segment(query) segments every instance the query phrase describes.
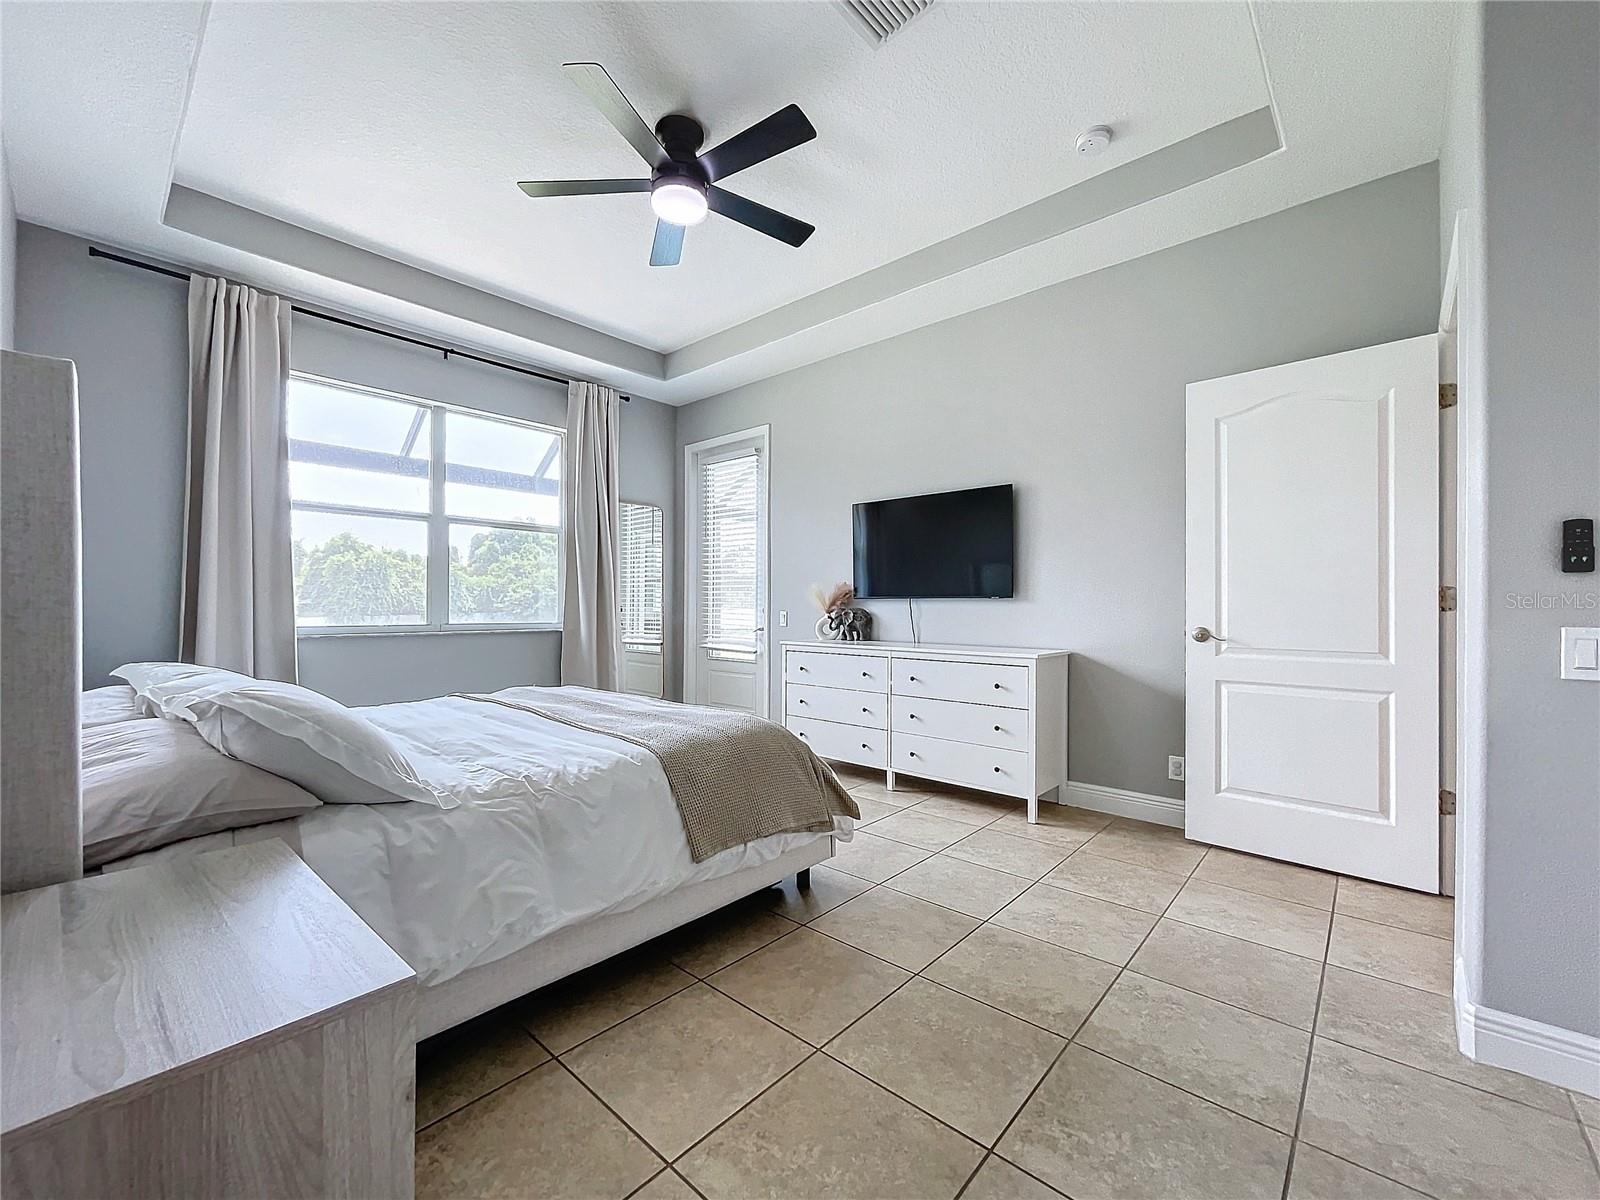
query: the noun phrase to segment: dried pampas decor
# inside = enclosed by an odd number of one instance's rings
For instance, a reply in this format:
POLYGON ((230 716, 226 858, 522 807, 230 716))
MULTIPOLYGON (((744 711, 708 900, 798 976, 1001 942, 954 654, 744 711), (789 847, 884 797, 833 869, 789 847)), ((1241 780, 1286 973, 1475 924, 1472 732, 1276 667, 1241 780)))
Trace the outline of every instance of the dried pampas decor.
POLYGON ((855 593, 852 584, 840 582, 826 592, 813 583, 810 590, 811 598, 823 614, 816 624, 816 633, 819 640, 838 641, 859 641, 870 640, 871 614, 863 609, 854 607, 855 593))

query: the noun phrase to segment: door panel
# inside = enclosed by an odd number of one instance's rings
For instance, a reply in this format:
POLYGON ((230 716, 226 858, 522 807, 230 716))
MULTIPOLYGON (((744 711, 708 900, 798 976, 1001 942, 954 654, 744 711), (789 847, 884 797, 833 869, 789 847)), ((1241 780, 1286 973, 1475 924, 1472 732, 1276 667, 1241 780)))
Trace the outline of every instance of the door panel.
POLYGON ((1382 654, 1388 614, 1382 569, 1388 557, 1385 482, 1392 471, 1391 395, 1385 391, 1351 396, 1310 392, 1276 396, 1218 421, 1216 529, 1222 553, 1218 620, 1233 645, 1247 643, 1254 653, 1382 654))
POLYGON ((1209 630, 1207 641, 1186 637, 1186 827, 1196 840, 1430 891, 1438 886, 1437 349, 1430 336, 1191 385, 1187 397, 1186 631, 1209 630))
POLYGON ((1392 739, 1390 695, 1272 685, 1222 683, 1219 690, 1219 782, 1222 792, 1307 808, 1345 809, 1387 817, 1393 792, 1387 748, 1392 739), (1284 746, 1295 747, 1292 756, 1280 752, 1284 746))

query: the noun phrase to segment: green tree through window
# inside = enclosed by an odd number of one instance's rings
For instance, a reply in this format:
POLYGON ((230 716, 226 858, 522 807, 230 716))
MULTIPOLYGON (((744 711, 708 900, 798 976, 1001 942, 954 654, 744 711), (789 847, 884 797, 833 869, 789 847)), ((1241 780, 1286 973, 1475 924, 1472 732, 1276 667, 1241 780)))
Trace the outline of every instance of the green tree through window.
POLYGON ((294 374, 289 382, 287 407, 296 621, 301 630, 429 630, 501 626, 558 627, 561 613, 561 431, 531 422, 463 410, 323 379, 294 374))

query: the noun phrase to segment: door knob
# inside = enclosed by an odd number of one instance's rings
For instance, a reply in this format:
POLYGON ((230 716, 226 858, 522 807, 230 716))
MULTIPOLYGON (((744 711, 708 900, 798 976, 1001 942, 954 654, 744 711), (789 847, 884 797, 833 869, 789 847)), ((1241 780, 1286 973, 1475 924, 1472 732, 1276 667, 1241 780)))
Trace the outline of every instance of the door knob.
POLYGON ((1203 626, 1199 626, 1194 629, 1190 635, 1195 642, 1203 643, 1214 640, 1218 642, 1226 642, 1226 638, 1213 634, 1210 630, 1203 626))

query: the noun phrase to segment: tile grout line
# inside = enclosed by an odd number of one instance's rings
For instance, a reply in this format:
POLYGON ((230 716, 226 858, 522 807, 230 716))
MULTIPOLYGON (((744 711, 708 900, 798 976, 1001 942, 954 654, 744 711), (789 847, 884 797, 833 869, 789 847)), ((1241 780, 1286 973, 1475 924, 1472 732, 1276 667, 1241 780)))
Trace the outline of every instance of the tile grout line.
POLYGON ((1283 1186, 1280 1200, 1287 1200, 1296 1156, 1301 1142, 1300 1135, 1313 1058, 1327 973, 1327 956, 1331 947, 1333 924, 1333 915, 1337 910, 1340 881, 1336 878, 1334 888, 1333 906, 1330 911, 1327 929, 1324 940, 1323 957, 1320 969, 1317 996, 1314 1007, 1311 1035, 1308 1039, 1305 1062, 1283 1186))
POLYGON ((1571 1090, 1567 1090, 1567 1098, 1574 1117, 1577 1121, 1581 1135, 1588 1147, 1592 1161, 1596 1168, 1597 1174, 1600 1174, 1600 1146, 1597 1146, 1597 1139, 1595 1134, 1583 1120, 1583 1115, 1578 1105, 1575 1094, 1571 1090))
POLYGON ((626 1120, 565 1062, 558 1057, 551 1059, 587 1092, 644 1147, 659 1160, 670 1166, 670 1161, 638 1130, 626 1120))
MULTIPOLYGON (((1540 1105, 1502 1094, 1451 1076, 1443 1075, 1427 1067, 1417 1065, 1319 1031, 1313 1031, 1314 1037, 1403 1068, 1426 1075, 1435 1080, 1471 1090, 1492 1099, 1517 1105, 1531 1111, 1562 1120, 1562 1115, 1540 1105)), ((1534 1079, 1530 1075, 1521 1078, 1534 1079)))
POLYGON ((663 961, 681 971, 689 977, 689 982, 682 985, 600 1030, 587 1036, 558 1054, 551 1052, 549 1046, 545 1044, 531 1028, 519 1022, 520 1027, 555 1059, 575 1051, 616 1028, 632 1018, 658 1006, 688 990, 703 980, 673 963, 668 958, 663 961))
MULTIPOLYGON (((1008 1121, 972 1174, 957 1196, 958 1200, 965 1191, 989 1157, 998 1156, 998 1148, 1033 1100, 1044 1083, 1058 1066, 1068 1049, 1075 1044, 1082 1044, 1077 1042, 1078 1036, 1088 1024, 1127 969, 1126 962, 1118 969, 1118 973, 1113 977, 1104 992, 1100 995, 1078 1023, 1071 1035, 1067 1037, 1051 1063, 1041 1075, 1027 1095, 1008 1121)), ((1131 962, 1159 924, 1162 916, 1158 915, 1155 921, 1128 957, 1127 962, 1131 962)), ((1037 1178, 1023 1168, 1002 1157, 1002 1161, 1007 1162, 1032 1178, 1037 1178)), ((1199 865, 1198 861, 1185 877, 1185 885, 1199 865)), ((1173 902, 1169 900, 1167 908, 1173 902)), ((1092 1051, 1085 1045, 1084 1049, 1092 1051)), ((1047 1184, 1045 1186, 1053 1187, 1053 1185, 1047 1184)), ((1043 1179, 1037 1181, 1044 1183, 1043 1179)), ((1200 861, 1204 859, 1203 854, 1200 861)))

